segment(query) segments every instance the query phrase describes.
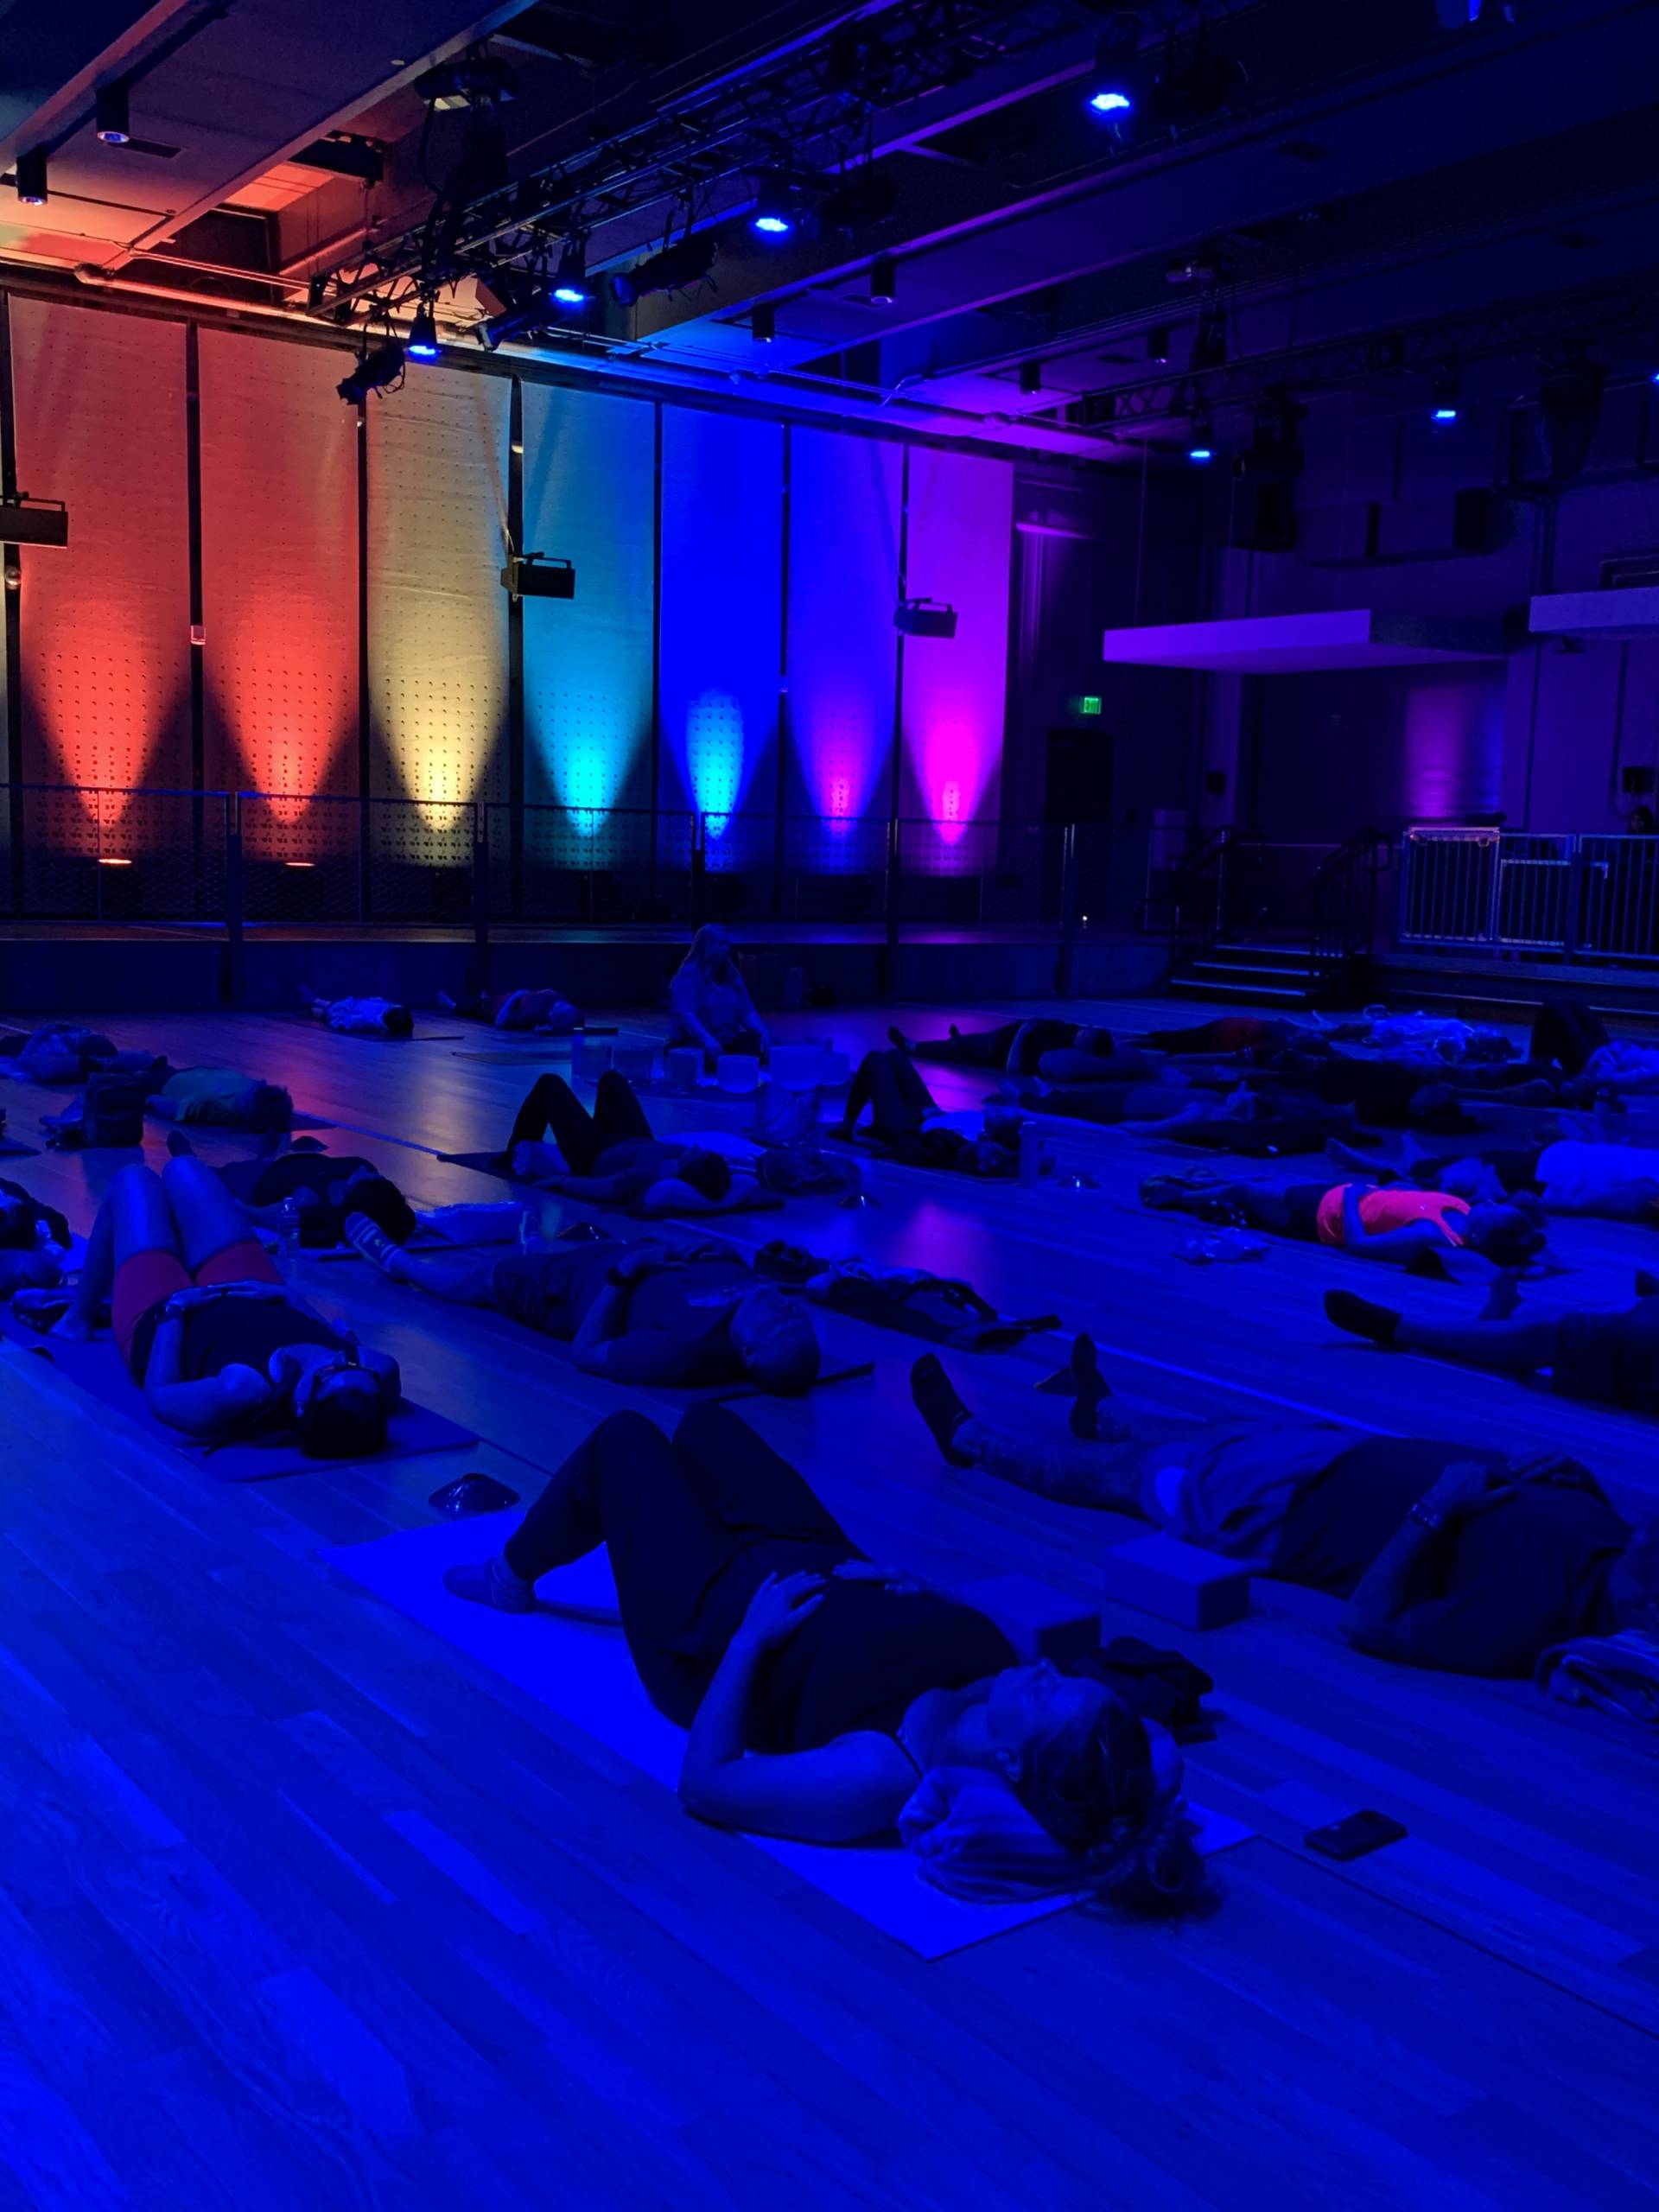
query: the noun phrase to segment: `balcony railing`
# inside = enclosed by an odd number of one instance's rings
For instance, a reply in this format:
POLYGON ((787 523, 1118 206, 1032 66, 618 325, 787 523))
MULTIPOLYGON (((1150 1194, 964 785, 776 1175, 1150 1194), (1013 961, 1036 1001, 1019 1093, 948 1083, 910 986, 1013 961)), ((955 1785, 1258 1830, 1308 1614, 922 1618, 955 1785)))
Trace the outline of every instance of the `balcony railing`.
POLYGON ((1497 828, 1420 827, 1408 830, 1403 837, 1396 938, 1400 945, 1614 962, 1659 962, 1659 837, 1513 832, 1497 828))

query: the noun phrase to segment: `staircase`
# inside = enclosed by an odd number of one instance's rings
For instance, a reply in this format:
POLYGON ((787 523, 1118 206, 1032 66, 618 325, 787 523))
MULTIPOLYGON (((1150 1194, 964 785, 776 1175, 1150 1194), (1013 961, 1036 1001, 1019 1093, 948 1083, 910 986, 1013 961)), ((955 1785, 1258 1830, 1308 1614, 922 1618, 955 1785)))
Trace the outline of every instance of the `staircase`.
POLYGON ((1377 880, 1392 861, 1392 840, 1369 826, 1336 849, 1276 843, 1255 832, 1230 828, 1215 836, 1173 872, 1163 893, 1172 956, 1167 988, 1176 995, 1292 1009, 1363 1001, 1375 944, 1377 880))

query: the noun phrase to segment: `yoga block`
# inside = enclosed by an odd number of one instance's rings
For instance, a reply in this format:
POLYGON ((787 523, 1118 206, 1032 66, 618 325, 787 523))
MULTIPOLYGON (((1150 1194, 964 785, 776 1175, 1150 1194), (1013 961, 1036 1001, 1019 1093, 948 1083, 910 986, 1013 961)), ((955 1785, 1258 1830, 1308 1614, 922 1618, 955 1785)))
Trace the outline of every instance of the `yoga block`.
POLYGON ((1159 1533, 1110 1548, 1105 1554, 1104 1586, 1107 1597, 1184 1626, 1203 1630, 1226 1625, 1244 1617, 1250 1609, 1249 1575, 1243 1567, 1159 1533))
POLYGON ((987 1615, 1001 1629, 1023 1660, 1046 1658, 1058 1663, 1100 1646, 1101 1624, 1098 1609, 1090 1610, 1084 1600, 1065 1597, 1036 1580, 1016 1573, 982 1579, 965 1586, 961 1593, 965 1601, 987 1615))

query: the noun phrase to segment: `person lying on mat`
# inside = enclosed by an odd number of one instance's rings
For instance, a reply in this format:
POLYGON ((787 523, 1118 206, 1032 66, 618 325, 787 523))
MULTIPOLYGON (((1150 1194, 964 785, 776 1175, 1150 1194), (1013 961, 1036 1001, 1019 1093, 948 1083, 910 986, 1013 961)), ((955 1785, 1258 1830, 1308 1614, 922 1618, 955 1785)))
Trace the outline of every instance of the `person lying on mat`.
MULTIPOLYGON (((290 1202, 297 1213, 298 1243, 307 1249, 331 1249, 343 1243, 346 1218, 353 1211, 366 1217, 398 1246, 413 1236, 418 1225, 415 1213, 399 1189, 367 1159, 307 1150, 219 1164, 215 1171, 256 1227, 281 1230, 287 1225, 290 1202)), ((175 1157, 194 1156, 188 1139, 176 1130, 168 1133, 168 1153, 175 1157)))
POLYGON ((518 1112, 504 1159, 518 1178, 588 1203, 656 1211, 709 1214, 741 1209, 760 1192, 787 1192, 846 1187, 833 1166, 811 1151, 757 1147, 748 1166, 756 1179, 753 1188, 735 1185, 729 1159, 705 1145, 654 1138, 644 1109, 627 1079, 611 1069, 600 1077, 591 1114, 562 1077, 546 1074, 537 1080, 518 1112))
POLYGON ((1659 1277, 1638 1271, 1635 1304, 1618 1312, 1573 1310, 1535 1319, 1516 1313, 1519 1287, 1506 1277, 1478 1319, 1454 1322, 1417 1319, 1342 1290, 1325 1293, 1325 1316, 1339 1328, 1388 1349, 1413 1351, 1493 1373, 1545 1382, 1554 1395, 1651 1415, 1659 1414, 1659 1277))
POLYGON ((727 1408, 702 1405, 687 1413, 671 1439, 639 1413, 621 1412, 600 1423, 554 1476, 498 1558, 445 1572, 453 1594, 514 1614, 533 1611, 538 1578, 607 1545, 627 1643, 645 1690, 661 1713, 690 1732, 678 1789, 689 1812, 720 1827, 828 1845, 893 1835, 927 1777, 965 1768, 1003 1786, 1064 1849, 1051 1886, 1168 1914, 1207 1901, 1208 1884, 1180 1799, 1181 1759, 1175 1744, 1095 1680, 1020 1664, 1001 1630, 976 1609, 866 1560, 795 1469, 727 1408))
POLYGON ((744 1382, 784 1395, 809 1390, 820 1371, 821 1349, 809 1317, 776 1286, 758 1281, 746 1257, 716 1247, 678 1248, 655 1241, 569 1240, 497 1255, 481 1252, 417 1256, 402 1252, 360 1215, 347 1224, 351 1242, 391 1277, 450 1302, 495 1308, 543 1334, 570 1343, 578 1366, 620 1382, 672 1388, 744 1382))
POLYGON ((1426 1255, 1461 1248, 1481 1255, 1500 1268, 1522 1268, 1541 1251, 1547 1240, 1532 1206, 1524 1201, 1468 1200, 1446 1192, 1350 1180, 1333 1184, 1328 1179, 1281 1186, 1249 1181, 1198 1182, 1179 1174, 1148 1177, 1140 1185, 1141 1202, 1150 1210, 1186 1214, 1206 1222, 1247 1227, 1284 1237, 1343 1248, 1366 1258, 1408 1267, 1426 1255))
POLYGON ((20 1290, 52 1288, 62 1281, 62 1265, 73 1240, 66 1219, 54 1210, 41 1205, 22 1186, 0 1177, 0 1300, 20 1290))
POLYGON ((105 1300, 122 1358, 158 1420, 189 1436, 215 1441, 292 1425, 302 1450, 318 1458, 362 1458, 382 1448, 399 1394, 397 1365, 385 1355, 360 1350, 353 1337, 330 1324, 285 1286, 224 1183, 200 1160, 173 1158, 161 1174, 136 1163, 118 1172, 99 1210, 73 1296, 53 1332, 82 1341, 91 1336, 105 1300))
POLYGON ((536 1031, 566 1035, 582 1025, 582 1013, 557 988, 550 988, 499 992, 474 991, 454 1000, 440 992, 440 1004, 462 1018, 478 1020, 504 1031, 536 1031))
POLYGON ((701 1047, 710 1064, 722 1053, 747 1053, 764 1058, 771 1046, 768 1032, 757 1012, 735 959, 726 931, 717 925, 704 925, 696 931, 684 961, 671 980, 670 990, 671 1020, 667 1042, 671 1046, 693 1045, 701 1047))
POLYGON ((986 1178, 1010 1178, 1018 1168, 1018 1139, 1013 1122, 988 1116, 979 1109, 949 1116, 938 1108, 911 1058, 901 1051, 893 1049, 868 1052, 856 1070, 849 1090, 838 1133, 847 1141, 860 1135, 859 1123, 867 1109, 871 1116, 868 1136, 884 1154, 903 1165, 944 1169, 986 1178), (1000 1137, 988 1133, 995 1128, 1002 1130, 1000 1137))
POLYGON ((1262 1418, 1200 1421, 1109 1413, 1092 1343, 1080 1337, 1071 1361, 1077 1388, 1069 1437, 1001 1429, 973 1417, 934 1354, 915 1363, 912 1395, 945 1458, 1061 1503, 1141 1516, 1168 1535, 1275 1578, 1347 1599, 1343 1631, 1358 1649, 1398 1662, 1490 1677, 1529 1677, 1541 1651, 1573 1636, 1609 1634, 1618 1626, 1659 1631, 1659 1520, 1633 1532, 1580 1464, 1551 1453, 1523 1458, 1484 1446, 1418 1438, 1364 1437, 1334 1423, 1262 1418))
POLYGON ((116 1047, 109 1037, 79 1026, 49 1023, 24 1033, 10 1033, 0 1040, 0 1054, 15 1060, 18 1072, 41 1083, 77 1082, 116 1058, 116 1047))
POLYGON ((378 995, 329 998, 305 993, 308 1014, 336 1033, 391 1039, 406 1039, 412 1035, 414 1024, 413 1012, 406 1006, 378 995))
POLYGON ((288 1090, 226 1068, 199 1067, 179 1071, 169 1077, 160 1093, 149 1098, 147 1109, 159 1119, 184 1124, 270 1131, 287 1128, 292 1121, 293 1103, 288 1090))
POLYGON ((1330 1156, 1382 1181, 1401 1181, 1423 1187, 1436 1185, 1461 1195, 1500 1198, 1514 1193, 1529 1198, 1546 1213, 1588 1217, 1659 1226, 1659 1148, 1568 1136, 1525 1147, 1497 1143, 1463 1156, 1447 1157, 1445 1147, 1426 1147, 1407 1135, 1376 1155, 1334 1143, 1330 1156))

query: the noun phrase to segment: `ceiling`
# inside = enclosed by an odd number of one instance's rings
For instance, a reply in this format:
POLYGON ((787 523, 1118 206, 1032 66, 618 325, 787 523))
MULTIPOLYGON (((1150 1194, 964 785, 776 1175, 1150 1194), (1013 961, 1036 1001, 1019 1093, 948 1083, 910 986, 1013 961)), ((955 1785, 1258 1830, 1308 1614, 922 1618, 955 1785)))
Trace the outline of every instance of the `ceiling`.
POLYGON ((715 250, 709 280, 620 306, 603 286, 585 314, 514 350, 629 384, 679 383, 833 417, 867 417, 1103 461, 1168 445, 1193 410, 1247 410, 1281 385, 1306 403, 1358 385, 1384 404, 1418 405, 1436 362, 1508 390, 1581 343, 1618 375, 1646 372, 1659 330, 1659 10, 1641 0, 1485 0, 1476 23, 1443 29, 1444 0, 1158 0, 1136 10, 1144 67, 1179 73, 1203 54, 1221 89, 1122 136, 1084 103, 1108 0, 866 0, 862 7, 632 0, 486 7, 482 0, 1 0, 0 175, 35 148, 48 153, 49 198, 31 208, 0 184, 0 261, 29 275, 287 314, 344 333, 404 319, 424 266, 446 339, 461 346, 486 309, 473 278, 489 251, 556 251, 567 217, 585 233, 589 276, 626 268, 689 225, 715 250), (430 112, 414 80, 482 40, 517 79, 500 109, 509 194, 486 197, 454 184, 478 111, 430 112), (759 162, 818 184, 842 165, 891 185, 891 210, 860 229, 763 240, 751 228, 759 162), (134 145, 101 144, 92 126, 96 87, 127 80, 134 145), (870 299, 875 256, 897 264, 890 302, 870 299), (1208 369, 1191 359, 1202 321, 1213 350, 1208 369))

